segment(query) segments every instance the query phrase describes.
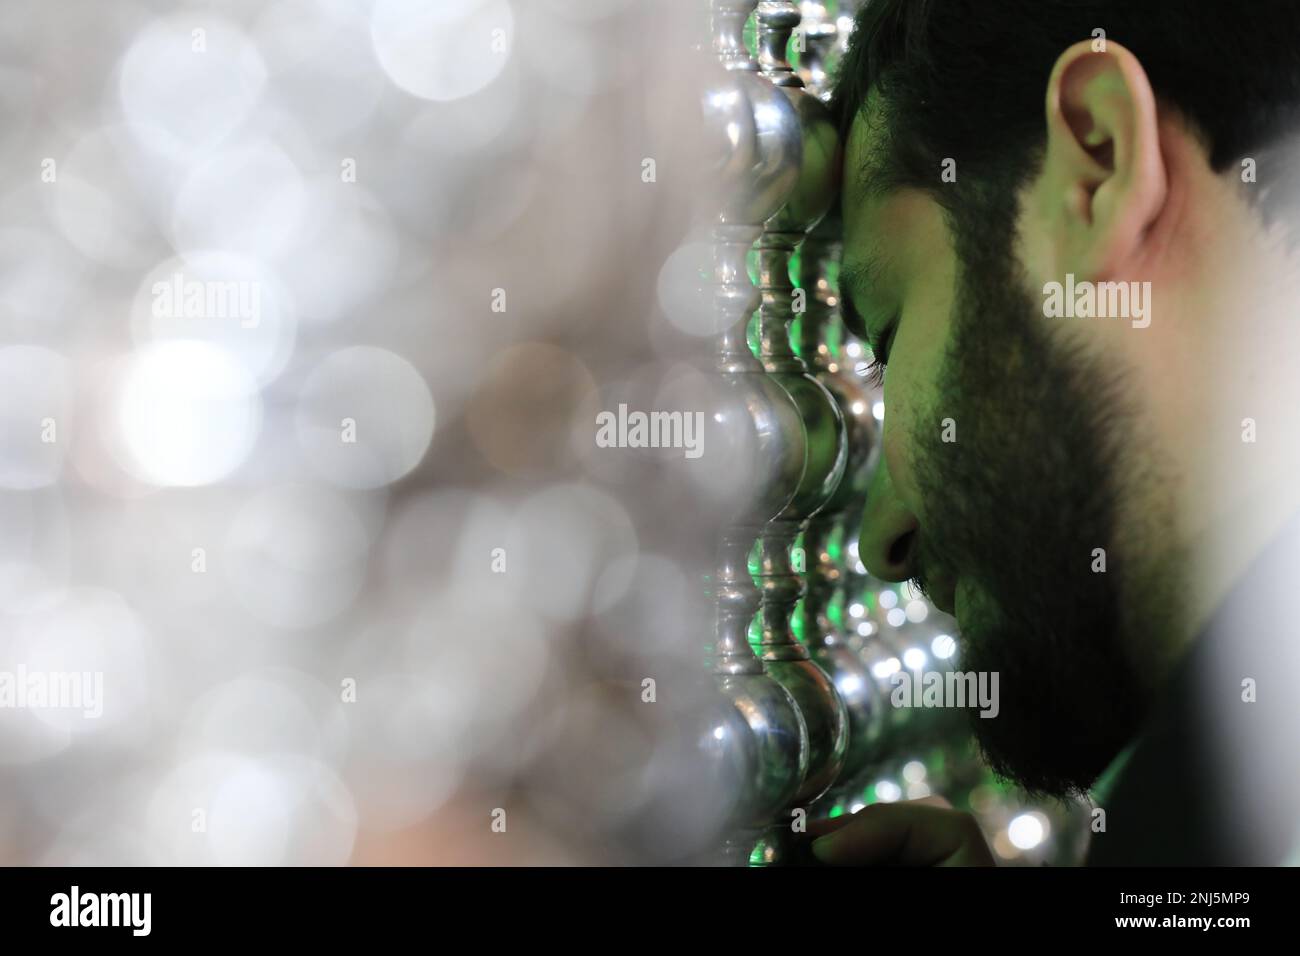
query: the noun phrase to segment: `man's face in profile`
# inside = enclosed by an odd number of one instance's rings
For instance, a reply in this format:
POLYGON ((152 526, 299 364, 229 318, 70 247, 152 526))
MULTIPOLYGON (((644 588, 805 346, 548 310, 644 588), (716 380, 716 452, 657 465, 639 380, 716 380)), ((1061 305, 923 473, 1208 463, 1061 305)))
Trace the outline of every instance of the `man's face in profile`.
POLYGON ((1142 686, 1124 650, 1136 636, 1122 607, 1120 552, 1115 546, 1117 499, 1123 492, 1120 453, 1132 439, 1133 421, 1124 401, 1125 383, 1119 368, 1058 335, 1044 315, 1042 297, 1030 288, 1009 223, 968 222, 956 237, 937 202, 918 190, 873 191, 869 160, 878 130, 859 117, 846 147, 843 201, 845 241, 841 288, 881 358, 887 358, 882 461, 864 523, 861 552, 871 571, 888 579, 914 578, 939 607, 956 613, 962 637, 961 670, 1000 673, 1001 710, 997 718, 972 721, 992 767, 1032 789, 1057 794, 1086 789, 1136 731, 1144 714, 1142 686))
MULTIPOLYGON (((1290 749, 1291 714, 1243 718, 1239 667, 1282 674, 1291 653, 1290 592, 1266 586, 1300 525, 1300 406, 1297 242, 1295 152, 1300 146, 1300 6, 1278 3, 1257 19, 1217 1, 1004 0, 993 8, 966 0, 874 0, 861 7, 832 100, 844 144, 841 199, 844 237, 839 289, 846 328, 867 339, 884 375, 883 454, 867 494, 858 553, 870 573, 889 581, 913 580, 959 623, 959 671, 999 673, 999 714, 971 722, 992 769, 1034 791, 1062 795, 1086 791, 1134 743, 1129 788, 1169 777, 1161 765, 1184 734, 1199 750, 1180 761, 1246 767, 1220 758, 1231 750, 1254 755, 1251 773, 1224 770, 1224 779, 1260 778, 1290 749), (1173 15, 1198 29, 1170 34, 1173 15), (1256 440, 1256 425, 1268 420, 1268 439, 1256 440)), ((844 828, 841 850, 818 858, 877 860, 868 848, 885 820, 878 814, 844 828)), ((965 837, 944 843, 942 813, 920 860, 951 860, 965 837)), ((906 829, 924 822, 899 811, 906 829)), ((1250 804, 1238 791, 1224 805, 1250 804)))

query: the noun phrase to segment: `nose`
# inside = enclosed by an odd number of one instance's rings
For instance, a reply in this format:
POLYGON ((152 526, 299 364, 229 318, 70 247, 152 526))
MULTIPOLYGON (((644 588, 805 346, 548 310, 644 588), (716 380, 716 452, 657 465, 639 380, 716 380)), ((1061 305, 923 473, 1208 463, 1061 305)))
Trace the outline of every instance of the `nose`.
POLYGON ((860 534, 859 556, 870 574, 885 581, 902 582, 916 576, 914 567, 916 538, 920 522, 896 494, 885 455, 880 455, 871 478, 860 534))

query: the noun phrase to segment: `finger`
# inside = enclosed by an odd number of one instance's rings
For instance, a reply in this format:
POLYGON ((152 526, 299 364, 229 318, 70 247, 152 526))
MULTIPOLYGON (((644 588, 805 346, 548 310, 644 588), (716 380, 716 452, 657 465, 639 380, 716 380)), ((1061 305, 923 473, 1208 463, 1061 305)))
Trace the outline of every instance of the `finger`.
MULTIPOLYGON (((807 823, 807 836, 812 837, 820 836, 835 832, 854 820, 854 814, 842 814, 833 818, 820 818, 807 823)), ((907 801, 906 804, 932 806, 944 809, 952 809, 951 803, 941 795, 935 794, 926 797, 907 801)))
POLYGON ((813 841, 812 852, 820 862, 832 865, 902 865, 907 866, 968 865, 992 865, 993 861, 974 818, 967 814, 918 802, 875 804, 852 816, 851 823, 813 841))
POLYGON ((843 814, 834 818, 823 818, 807 822, 807 836, 812 837, 821 836, 834 832, 851 823, 854 817, 850 814, 843 814))
POLYGON ((923 805, 936 807, 944 809, 952 809, 952 805, 947 799, 937 794, 933 794, 926 797, 916 799, 906 802, 915 805, 923 805))

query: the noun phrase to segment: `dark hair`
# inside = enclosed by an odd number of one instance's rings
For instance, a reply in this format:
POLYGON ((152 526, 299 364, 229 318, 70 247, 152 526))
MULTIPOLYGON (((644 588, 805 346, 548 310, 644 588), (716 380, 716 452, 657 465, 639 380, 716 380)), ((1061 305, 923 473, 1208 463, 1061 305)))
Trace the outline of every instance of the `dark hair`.
POLYGON ((867 162, 872 188, 916 187, 928 191, 949 214, 957 231, 974 216, 1011 212, 1006 206, 1039 165, 1045 140, 1044 96, 1052 67, 1061 53, 1073 43, 1094 38, 1095 28, 1132 51, 1141 63, 1162 106, 1175 108, 1206 143, 1211 168, 1221 173, 1250 155, 1258 164, 1258 184, 1250 190, 1252 201, 1262 204, 1292 163, 1266 163, 1266 150, 1296 131, 1300 118, 1300 0, 866 0, 837 76, 833 104, 844 137, 872 96, 870 117, 881 124, 881 144, 867 162), (950 156, 959 162, 957 183, 940 184, 941 162, 950 156))

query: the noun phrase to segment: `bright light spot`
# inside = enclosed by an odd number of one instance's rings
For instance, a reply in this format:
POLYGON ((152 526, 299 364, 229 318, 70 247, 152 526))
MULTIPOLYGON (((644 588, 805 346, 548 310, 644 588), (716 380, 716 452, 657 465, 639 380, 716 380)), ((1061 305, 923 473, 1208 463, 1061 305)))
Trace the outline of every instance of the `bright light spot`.
POLYGON ((872 666, 872 674, 879 679, 885 679, 898 672, 901 668, 901 662, 895 657, 891 657, 886 660, 878 662, 872 666))
POLYGON ((212 249, 233 249, 252 256, 270 256, 287 251, 304 217, 306 194, 303 176, 292 160, 279 147, 261 142, 254 142, 214 152, 193 168, 176 193, 171 212, 172 245, 186 255, 212 249))
POLYGON ((859 602, 854 602, 849 609, 849 615, 853 617, 861 617, 865 612, 865 608, 863 604, 859 602))
POLYGON ((226 350, 197 340, 177 340, 149 346, 135 354, 119 399, 118 419, 137 477, 158 485, 194 486, 208 484, 226 477, 242 463, 253 447, 261 427, 262 403, 252 374, 226 350))
POLYGON ((442 0, 432 4, 422 0, 377 0, 371 18, 371 36, 377 58, 392 81, 408 93, 426 100, 449 101, 471 96, 486 87, 504 70, 514 50, 514 23, 510 5, 504 0, 442 0))
POLYGON ((713 247, 711 243, 691 241, 681 245, 668 256, 659 273, 657 285, 658 300, 665 315, 677 328, 689 335, 700 337, 716 335, 719 330, 713 303, 713 247))
POLYGON ((713 737, 717 740, 724 740, 726 733, 725 728, 721 726, 718 727, 713 730, 713 737))
POLYGON ((912 760, 905 764, 902 770, 902 775, 906 781, 913 784, 919 783, 925 779, 927 774, 926 768, 923 762, 918 760, 912 760))
POLYGON ((352 183, 345 191, 338 188, 339 173, 319 173, 303 183, 304 215, 289 247, 277 256, 277 269, 292 292, 292 301, 298 312, 314 323, 327 323, 358 314, 357 310, 390 288, 398 264, 400 239, 388 208, 362 186, 352 183))
POLYGON ((875 784, 875 792, 877 799, 882 802, 891 803, 900 799, 903 794, 902 788, 896 783, 890 780, 884 780, 875 784))
POLYGON ((846 352, 849 357, 856 358, 862 354, 862 348, 857 342, 850 342, 846 347, 846 352))
POLYGON ((878 401, 873 404, 872 411, 873 417, 878 421, 883 421, 885 410, 884 401, 878 401))
POLYGON ((856 674, 849 673, 845 675, 838 681, 837 686, 842 696, 848 697, 857 693, 862 687, 862 679, 856 674))
POLYGON ((895 608, 887 613, 887 620, 890 625, 895 628, 900 627, 906 622, 907 616, 903 609, 895 608))
POLYGON ((852 411, 855 416, 861 416, 866 409, 866 404, 861 401, 855 401, 850 406, 852 411))
POLYGON ((263 262, 225 251, 209 250, 169 258, 152 268, 138 287, 132 307, 132 331, 135 341, 140 344, 193 340, 220 348, 238 360, 264 386, 282 373, 293 353, 297 322, 286 290, 276 275, 263 262))
POLYGON ((879 595, 879 602, 881 607, 887 609, 891 609, 897 606, 899 599, 898 594, 892 589, 883 590, 879 595))
POLYGON ((1045 838, 1047 834, 1044 820, 1039 813, 1025 813, 1014 818, 1010 823, 1007 830, 1008 837, 1013 845, 1022 850, 1032 849, 1040 844, 1045 838))
POLYGON ((949 635, 945 634, 941 634, 934 638, 931 645, 932 652, 937 659, 946 660, 950 658, 955 654, 957 647, 955 639, 949 635))
POLYGON ((924 651, 919 648, 913 647, 907 649, 903 655, 903 661, 906 667, 911 670, 919 670, 924 667, 928 659, 924 651))
POLYGON ((172 157, 183 157, 215 146, 243 122, 260 98, 268 72, 255 45, 234 24, 205 15, 203 22, 206 51, 197 55, 193 48, 193 17, 185 13, 153 22, 139 33, 120 63, 118 91, 124 116, 135 137, 147 146, 172 157))
POLYGON ((909 800, 922 799, 931 795, 931 788, 924 782, 910 784, 907 788, 907 796, 909 800))
POLYGON ((854 18, 850 15, 845 14, 838 17, 836 21, 837 45, 841 49, 846 49, 850 38, 855 26, 854 18))
POLYGON ((858 625, 857 632, 861 637, 870 637, 875 631, 875 626, 873 622, 867 621, 863 621, 858 625))
POLYGON ((914 623, 919 623, 924 621, 928 615, 929 608, 926 602, 920 599, 909 601, 906 607, 905 611, 907 619, 914 623))
POLYGON ((865 808, 866 804, 860 801, 855 801, 851 806, 849 810, 850 814, 854 814, 865 808))
POLYGON ((394 482, 415 468, 423 458, 432 439, 435 423, 435 405, 423 377, 406 359, 390 351, 372 346, 355 346, 332 353, 312 371, 303 384, 296 413, 297 435, 312 466, 327 482, 350 488, 375 488, 394 482))

